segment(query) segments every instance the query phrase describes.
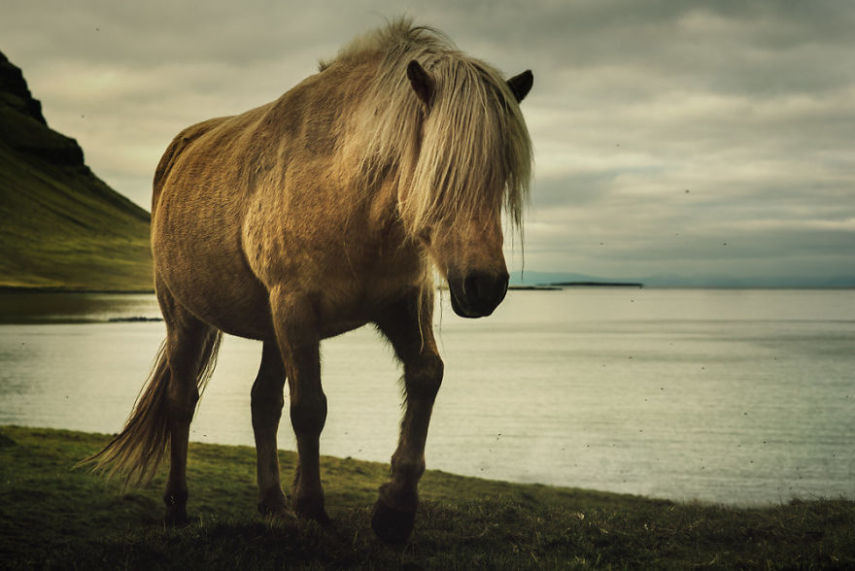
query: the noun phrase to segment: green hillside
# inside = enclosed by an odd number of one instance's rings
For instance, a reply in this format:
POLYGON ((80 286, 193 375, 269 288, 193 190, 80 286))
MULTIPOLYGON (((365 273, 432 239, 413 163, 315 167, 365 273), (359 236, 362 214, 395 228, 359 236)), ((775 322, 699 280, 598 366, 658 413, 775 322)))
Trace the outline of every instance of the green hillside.
POLYGON ((0 288, 29 288, 126 291, 152 289, 151 262, 149 243, 149 214, 105 184, 85 165, 82 151, 76 141, 49 128, 42 114, 40 103, 32 97, 20 70, 0 52, 0 288))

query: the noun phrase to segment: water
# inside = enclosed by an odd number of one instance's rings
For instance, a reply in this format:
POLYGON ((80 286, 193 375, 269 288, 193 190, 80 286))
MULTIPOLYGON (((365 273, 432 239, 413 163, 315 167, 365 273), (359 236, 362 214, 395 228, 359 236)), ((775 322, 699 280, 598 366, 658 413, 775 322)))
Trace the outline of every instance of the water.
MULTIPOLYGON (((515 291, 490 319, 464 320, 454 316, 445 300, 436 321, 446 374, 435 408, 426 453, 428 467, 488 478, 581 487, 675 499, 741 504, 776 503, 795 498, 855 496, 855 291, 578 289, 555 292, 515 291)), ((165 331, 161 322, 108 322, 110 318, 158 317, 154 296, 2 294, 0 302, 0 404, 0 423, 106 432, 119 431, 149 368, 165 331)), ((400 415, 400 371, 389 349, 369 327, 322 343, 324 385, 329 401, 329 414, 321 445, 323 454, 387 461, 395 446, 400 415)), ((196 441, 253 445, 248 393, 260 359, 260 343, 227 336, 214 374, 193 424, 191 438, 196 441)), ((287 420, 280 430, 280 448, 296 447, 287 420)))

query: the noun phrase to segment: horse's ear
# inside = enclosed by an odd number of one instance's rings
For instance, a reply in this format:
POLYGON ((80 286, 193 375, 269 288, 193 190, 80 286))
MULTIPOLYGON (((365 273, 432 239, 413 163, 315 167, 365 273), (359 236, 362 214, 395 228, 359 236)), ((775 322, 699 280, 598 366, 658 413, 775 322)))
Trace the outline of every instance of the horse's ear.
POLYGON ((526 70, 520 74, 509 79, 507 82, 518 103, 524 99, 531 89, 533 84, 533 75, 531 70, 526 70))
POLYGON ((430 106, 433 99, 435 88, 435 82, 428 72, 424 70, 422 66, 415 60, 411 60, 407 67, 407 75, 413 89, 419 98, 426 106, 430 106))

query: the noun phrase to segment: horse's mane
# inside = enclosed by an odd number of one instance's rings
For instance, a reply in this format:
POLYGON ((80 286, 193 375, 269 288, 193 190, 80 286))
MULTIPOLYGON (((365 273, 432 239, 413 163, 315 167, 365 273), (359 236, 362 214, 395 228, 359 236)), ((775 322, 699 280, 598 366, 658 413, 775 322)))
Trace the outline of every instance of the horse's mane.
POLYGON ((521 231, 523 207, 528 195, 532 161, 531 141, 517 102, 501 73, 485 63, 462 54, 443 33, 428 27, 415 27, 408 19, 400 19, 367 35, 359 37, 343 48, 334 60, 321 63, 321 71, 337 63, 356 65, 366 62, 379 62, 366 98, 354 124, 351 139, 362 170, 370 181, 378 182, 393 174, 397 176, 400 213, 409 231, 415 233, 428 226, 450 227, 461 216, 469 216, 480 210, 503 206, 513 229, 521 231), (435 91, 428 118, 407 77, 407 66, 411 60, 417 60, 435 81, 435 91))

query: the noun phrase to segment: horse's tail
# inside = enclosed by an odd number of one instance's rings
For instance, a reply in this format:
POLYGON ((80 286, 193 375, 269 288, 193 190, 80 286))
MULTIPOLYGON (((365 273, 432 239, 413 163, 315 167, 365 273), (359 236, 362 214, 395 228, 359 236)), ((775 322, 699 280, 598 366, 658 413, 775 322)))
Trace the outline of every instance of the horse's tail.
MULTIPOLYGON (((145 484, 151 480, 169 449, 170 440, 167 396, 170 374, 164 342, 159 349, 154 366, 145 385, 138 396, 124 427, 101 451, 81 461, 78 466, 91 465, 93 471, 104 474, 109 478, 117 474, 122 475, 126 486, 145 484)), ((211 332, 205 342, 196 379, 200 395, 213 372, 222 335, 221 331, 211 332)))

